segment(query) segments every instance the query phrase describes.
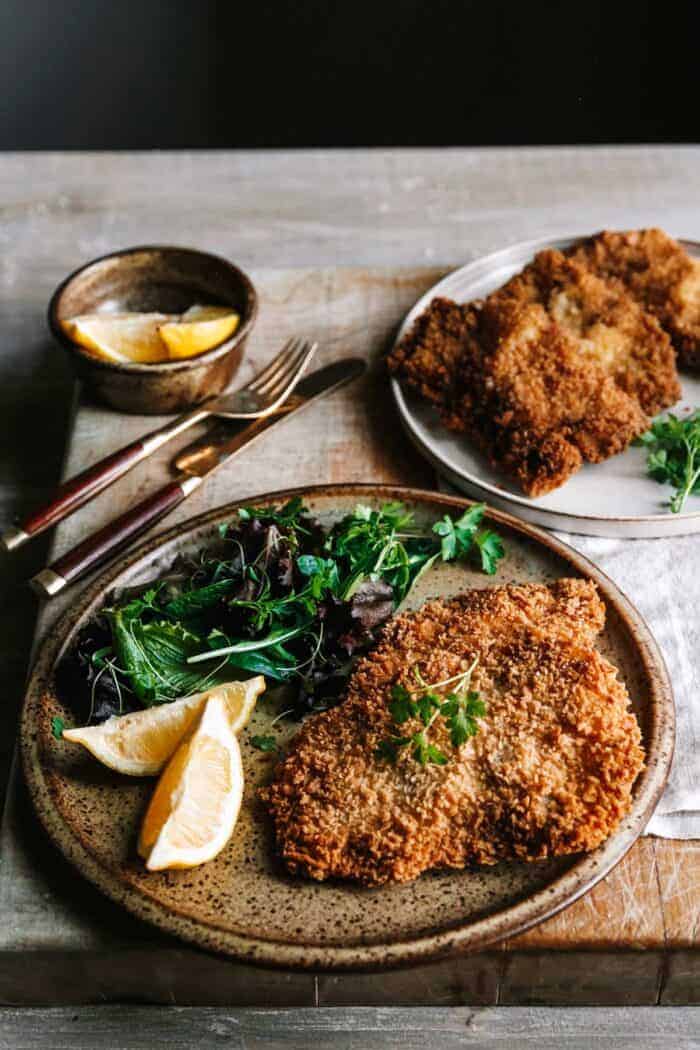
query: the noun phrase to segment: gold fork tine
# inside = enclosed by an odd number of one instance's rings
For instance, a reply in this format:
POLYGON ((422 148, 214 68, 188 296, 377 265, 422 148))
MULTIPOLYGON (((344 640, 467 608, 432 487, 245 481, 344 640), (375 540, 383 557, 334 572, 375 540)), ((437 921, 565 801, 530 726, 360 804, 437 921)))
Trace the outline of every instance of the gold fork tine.
POLYGON ((279 390, 283 389, 290 379, 297 372, 309 350, 310 345, 305 340, 301 340, 300 345, 296 351, 287 361, 284 367, 279 370, 273 377, 269 379, 258 389, 257 393, 270 398, 274 398, 279 390))
POLYGON ((245 389, 254 392, 259 392, 261 385, 273 376, 285 362, 294 351, 298 342, 298 337, 293 337, 286 342, 282 349, 264 369, 252 379, 245 389))
POLYGON ((273 390, 269 391, 264 395, 268 400, 270 411, 278 406, 289 397, 304 374, 317 349, 317 344, 306 341, 303 349, 300 353, 294 367, 286 374, 284 381, 280 380, 273 390))

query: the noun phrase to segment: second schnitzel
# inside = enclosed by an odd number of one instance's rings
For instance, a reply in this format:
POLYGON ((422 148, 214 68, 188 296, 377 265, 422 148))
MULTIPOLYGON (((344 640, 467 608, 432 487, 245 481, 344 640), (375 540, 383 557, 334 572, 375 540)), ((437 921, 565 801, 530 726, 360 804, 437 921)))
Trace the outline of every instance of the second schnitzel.
POLYGON ((618 285, 610 285, 558 251, 543 251, 530 265, 482 303, 462 305, 436 298, 389 357, 389 369, 436 406, 446 427, 466 433, 497 467, 514 476, 528 495, 537 497, 559 486, 586 461, 598 462, 622 451, 648 427, 648 418, 680 397, 674 350, 660 324, 618 285))
POLYGON ((604 608, 592 583, 570 579, 547 585, 522 585, 472 591, 449 601, 431 601, 419 611, 398 616, 389 623, 377 648, 359 663, 340 706, 308 718, 262 795, 272 816, 278 850, 289 870, 318 879, 347 878, 368 885, 410 880, 429 869, 494 863, 502 859, 534 860, 594 849, 611 834, 630 807, 632 786, 644 763, 639 727, 615 668, 592 645, 604 622, 604 608), (407 747, 392 762, 381 756, 382 742, 400 732, 404 740, 416 731, 427 732, 418 718, 396 727, 390 701, 397 687, 415 691, 417 682, 439 683, 474 667, 469 686, 483 702, 477 733, 455 746, 442 716, 430 725, 430 739, 446 761, 421 763, 407 747))
POLYGON ((546 250, 537 254, 534 261, 487 300, 488 311, 500 332, 499 309, 505 302, 541 305, 555 324, 576 340, 577 349, 583 363, 600 366, 604 373, 612 378, 620 389, 637 400, 643 412, 652 416, 681 397, 673 347, 658 321, 618 284, 612 284, 591 271, 584 265, 556 250, 546 250))
POLYGON ((590 268, 592 272, 607 279, 619 279, 635 299, 658 318, 661 324, 669 333, 678 353, 680 365, 693 369, 700 369, 700 260, 693 259, 680 244, 658 228, 623 232, 604 231, 585 241, 573 251, 572 257, 590 268))

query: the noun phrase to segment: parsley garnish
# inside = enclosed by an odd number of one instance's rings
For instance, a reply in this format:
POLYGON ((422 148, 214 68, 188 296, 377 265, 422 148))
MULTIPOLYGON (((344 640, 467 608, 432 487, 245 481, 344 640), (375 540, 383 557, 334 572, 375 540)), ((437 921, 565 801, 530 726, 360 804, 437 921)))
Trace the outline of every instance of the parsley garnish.
POLYGON ((65 721, 61 718, 56 716, 51 719, 51 731, 54 738, 60 740, 62 737, 65 726, 65 721))
POLYGON ((255 735, 251 737, 251 743, 253 747, 262 752, 269 753, 277 750, 277 742, 275 736, 271 735, 255 735))
POLYGON ((688 495, 700 495, 700 409, 697 409, 683 420, 670 413, 665 418, 656 420, 649 431, 636 440, 635 444, 643 446, 647 452, 647 469, 650 476, 659 482, 673 485, 676 491, 669 503, 670 511, 680 513, 688 495))
POLYGON ((394 736, 381 740, 375 751, 375 757, 395 763, 402 752, 410 747, 413 758, 422 765, 430 764, 443 765, 448 762, 448 757, 428 739, 429 731, 437 717, 442 717, 449 731, 452 748, 457 749, 478 732, 478 719, 486 714, 485 704, 479 697, 479 693, 470 689, 471 676, 478 662, 476 658, 466 672, 429 686, 423 680, 417 668, 414 672, 419 688, 412 691, 399 683, 392 687, 389 708, 393 722, 398 726, 415 719, 420 721, 424 727, 409 736, 394 736), (444 697, 437 691, 453 684, 453 689, 444 697))
POLYGON ((454 521, 447 515, 433 526, 433 531, 441 537, 441 553, 443 560, 449 561, 456 558, 468 556, 475 547, 479 551, 482 570, 489 575, 495 574, 498 562, 504 555, 504 549, 499 536, 491 530, 479 530, 479 526, 484 514, 485 507, 482 503, 468 509, 458 520, 454 521))
POLYGON ((272 523, 281 527, 292 527, 303 532, 307 531, 303 519, 307 512, 300 497, 295 497, 280 508, 270 507, 257 507, 251 506, 239 508, 238 515, 240 521, 249 521, 255 519, 267 523, 272 523))
POLYGON ((469 551, 484 513, 484 504, 478 504, 468 509, 456 522, 447 515, 439 522, 433 526, 433 531, 442 538, 441 545, 441 551, 443 560, 449 561, 469 551))
POLYGON ((375 753, 378 758, 387 760, 393 763, 397 760, 400 750, 412 742, 412 737, 391 737, 381 741, 376 749, 375 753))
POLYGON ((494 575, 497 570, 498 563, 504 556, 504 550, 502 542, 498 534, 491 530, 480 530, 474 536, 474 542, 479 550, 481 561, 481 566, 484 572, 489 575, 494 575))
POLYGON ((441 712, 446 718, 447 725, 450 730, 450 736, 453 747, 458 748, 469 738, 476 735, 478 731, 477 718, 485 716, 486 711, 485 704, 479 697, 478 692, 471 691, 464 694, 450 693, 441 708, 441 712))
POLYGON ((417 732, 412 738, 413 750, 413 758, 422 765, 430 764, 443 765, 447 764, 448 760, 447 756, 436 746, 428 742, 425 731, 417 732))

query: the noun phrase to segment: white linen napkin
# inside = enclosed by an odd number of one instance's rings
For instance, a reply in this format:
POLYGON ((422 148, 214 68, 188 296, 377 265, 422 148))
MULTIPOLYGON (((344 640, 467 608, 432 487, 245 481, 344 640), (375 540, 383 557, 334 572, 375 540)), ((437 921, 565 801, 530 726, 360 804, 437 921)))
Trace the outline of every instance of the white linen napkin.
POLYGON ((562 533, 555 533, 564 541, 579 551, 606 572, 641 613, 660 647, 667 665, 675 697, 677 721, 675 754, 667 787, 647 828, 645 833, 668 838, 691 839, 700 838, 700 535, 650 540, 606 539, 562 533))

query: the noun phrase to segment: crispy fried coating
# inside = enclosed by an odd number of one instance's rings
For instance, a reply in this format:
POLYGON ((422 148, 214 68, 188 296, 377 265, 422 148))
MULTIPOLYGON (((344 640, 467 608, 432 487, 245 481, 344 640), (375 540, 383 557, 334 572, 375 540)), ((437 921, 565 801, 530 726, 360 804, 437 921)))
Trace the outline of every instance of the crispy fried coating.
POLYGON ((598 462, 622 451, 648 427, 648 416, 673 403, 680 394, 673 347, 658 322, 616 283, 608 284, 579 263, 556 251, 543 251, 530 265, 482 303, 461 306, 436 298, 389 357, 389 369, 437 407, 445 426, 464 433, 486 453, 493 465, 515 477, 528 496, 540 496, 559 486, 586 461, 598 462), (450 336, 444 335, 447 317, 450 336))
POLYGON ((595 463, 619 452, 648 427, 646 418, 637 401, 622 390, 598 363, 585 361, 575 340, 550 318, 543 305, 506 299, 486 302, 481 316, 486 342, 494 347, 492 354, 462 358, 458 388, 462 395, 441 417, 453 429, 461 428, 482 449, 496 467, 512 475, 528 495, 538 497, 559 486, 587 460, 595 463))
POLYGON ((658 318, 664 329, 668 332, 677 351, 680 365, 692 369, 700 369, 700 261, 691 258, 681 245, 661 230, 653 228, 644 230, 621 232, 603 231, 574 249, 572 257, 590 268, 592 272, 607 279, 619 279, 636 300, 658 318))
POLYGON ((435 298, 424 312, 417 318, 408 338, 401 341, 392 351, 388 359, 389 370, 407 379, 410 385, 420 396, 444 410, 453 398, 460 362, 475 337, 477 329, 479 304, 461 305, 444 298, 435 298))
MULTIPOLYGON (((290 872, 322 880, 333 877, 355 880, 367 886, 411 880, 426 870, 495 863, 503 859, 534 860, 594 849, 612 833, 629 809, 632 786, 644 762, 639 727, 616 671, 592 646, 604 620, 604 610, 593 585, 582 580, 561 580, 549 585, 512 586, 472 591, 449 601, 437 601, 390 621, 377 648, 358 664, 342 705, 308 719, 275 772, 272 784, 261 792, 273 821, 278 851, 290 872), (415 686, 414 669, 418 667, 426 682, 437 682, 467 668, 477 655, 479 660, 471 682, 487 705, 477 735, 455 750, 442 717, 432 724, 429 737, 449 758, 447 765, 421 765, 405 750, 394 765, 374 754, 379 742, 397 732, 388 707, 392 685, 415 686)), ((417 721, 402 725, 398 731, 406 736, 422 727, 417 721)))
POLYGON ((674 351, 669 339, 656 318, 646 310, 616 282, 609 282, 592 272, 584 265, 556 250, 546 250, 538 253, 533 262, 490 298, 492 308, 508 298, 516 302, 541 304, 556 325, 574 338, 583 361, 600 365, 622 390, 637 400, 644 413, 654 415, 677 400, 680 394, 674 351))

